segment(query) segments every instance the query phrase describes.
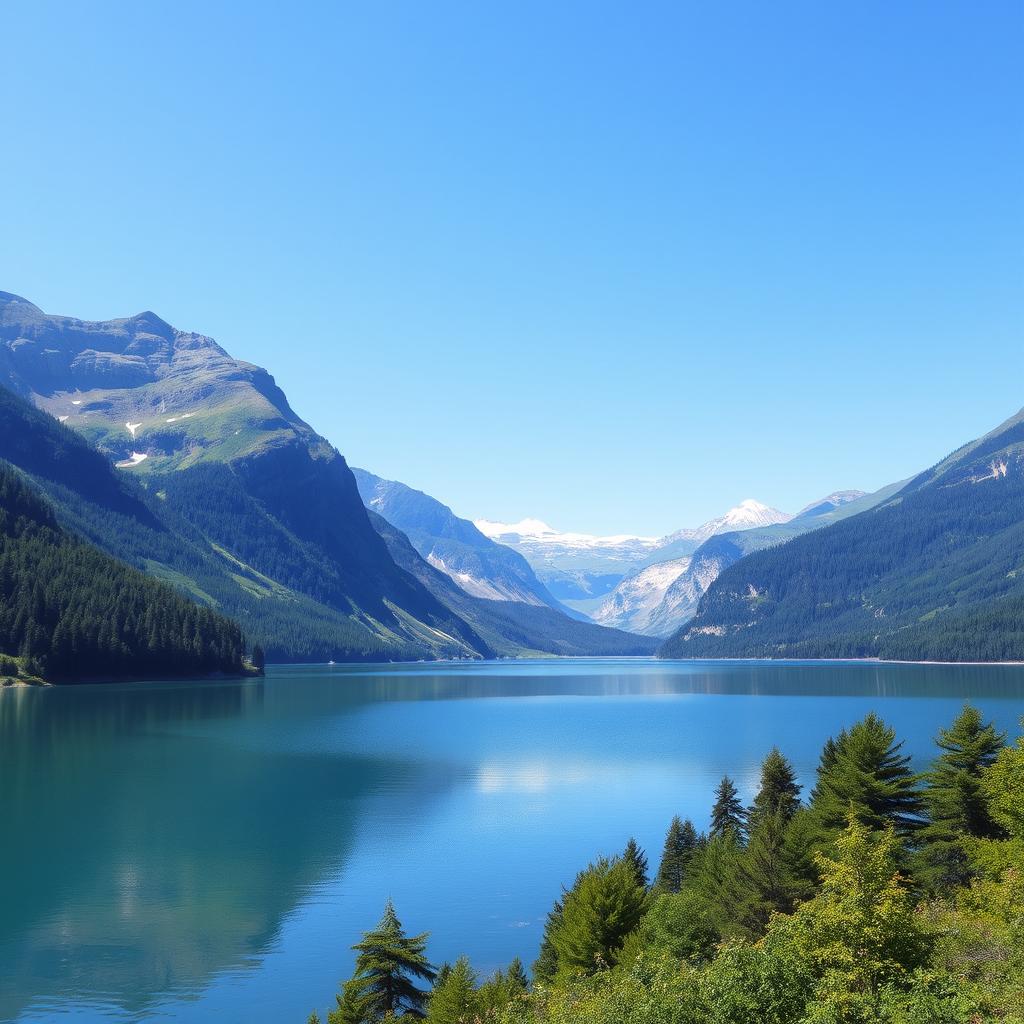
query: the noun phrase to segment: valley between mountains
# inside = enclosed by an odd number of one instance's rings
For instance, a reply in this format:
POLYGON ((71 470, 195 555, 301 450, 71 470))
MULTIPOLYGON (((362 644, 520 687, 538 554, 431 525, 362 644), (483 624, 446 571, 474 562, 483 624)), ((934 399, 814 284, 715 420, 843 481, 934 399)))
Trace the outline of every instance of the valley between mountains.
POLYGON ((234 358, 209 337, 174 328, 151 312, 99 323, 46 314, 26 299, 0 292, 0 492, 4 497, 0 556, 0 676, 62 679, 143 675, 156 647, 182 672, 254 670, 264 661, 364 661, 576 655, 698 657, 874 657, 952 660, 1024 659, 1024 416, 1018 414, 915 477, 875 491, 836 490, 790 515, 749 499, 706 523, 659 538, 559 532, 537 518, 513 524, 459 517, 440 499, 348 464, 341 453, 297 414, 268 371, 234 358), (96 565, 124 574, 134 602, 97 594, 96 565), (37 583, 44 564, 66 581, 60 598, 37 583))

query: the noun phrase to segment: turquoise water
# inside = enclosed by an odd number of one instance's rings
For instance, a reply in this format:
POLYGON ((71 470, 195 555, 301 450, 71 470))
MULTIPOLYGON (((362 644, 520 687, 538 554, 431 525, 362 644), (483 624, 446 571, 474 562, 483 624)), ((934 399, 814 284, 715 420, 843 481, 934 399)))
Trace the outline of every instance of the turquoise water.
POLYGON ((727 770, 750 798, 761 758, 777 743, 809 783, 824 739, 873 709, 893 724, 920 765, 932 756, 931 738, 968 697, 1014 736, 1024 707, 1024 668, 860 664, 666 663, 641 660, 575 660, 444 665, 273 668, 263 681, 100 686, 0 692, 0 1020, 302 1022, 314 1006, 323 1012, 351 963, 349 945, 377 920, 389 895, 409 930, 431 930, 430 953, 437 962, 468 951, 483 973, 518 955, 532 961, 549 905, 589 858, 618 851, 633 834, 656 860, 666 826, 676 812, 705 827, 714 785, 727 770))

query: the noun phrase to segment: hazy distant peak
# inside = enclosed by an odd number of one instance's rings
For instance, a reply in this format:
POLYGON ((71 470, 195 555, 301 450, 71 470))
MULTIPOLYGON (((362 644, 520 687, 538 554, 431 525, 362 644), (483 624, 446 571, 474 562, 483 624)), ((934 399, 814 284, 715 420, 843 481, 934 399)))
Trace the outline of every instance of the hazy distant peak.
POLYGON ((614 547, 629 543, 653 546, 658 539, 627 534, 602 536, 572 532, 560 532, 539 519, 533 518, 526 518, 517 523, 511 524, 483 519, 476 520, 474 524, 483 533, 492 539, 511 538, 530 541, 540 544, 549 544, 567 547, 584 548, 614 547))

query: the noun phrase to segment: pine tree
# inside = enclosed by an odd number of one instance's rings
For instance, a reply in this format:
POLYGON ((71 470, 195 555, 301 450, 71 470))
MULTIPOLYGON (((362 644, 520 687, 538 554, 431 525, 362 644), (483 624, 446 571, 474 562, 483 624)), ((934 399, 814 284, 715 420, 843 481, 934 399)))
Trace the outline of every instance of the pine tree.
POLYGON ((784 823, 791 819, 800 805, 800 787, 790 763, 775 746, 767 756, 762 765, 759 790, 749 813, 750 828, 754 828, 760 819, 769 815, 780 814, 784 823))
POLYGON ((431 1024, 471 1024, 477 1014, 479 1007, 476 975, 465 956, 461 956, 443 977, 439 976, 429 1000, 426 1019, 431 1024))
POLYGON ((999 839, 1004 833, 991 816, 982 781, 985 772, 995 761, 1005 742, 1005 733, 998 732, 992 723, 984 723, 980 711, 966 704, 951 727, 940 731, 936 741, 942 753, 926 776, 925 800, 929 821, 921 832, 922 848, 915 864, 915 877, 932 890, 939 891, 948 886, 966 883, 971 874, 964 839, 999 839))
POLYGON ((648 895, 637 883, 634 867, 621 858, 609 859, 602 858, 579 874, 572 889, 564 896, 561 921, 550 937, 557 956, 557 976, 561 978, 580 973, 591 974, 605 967, 613 967, 617 961, 617 954, 625 938, 638 924, 646 908, 648 895))
POLYGON ((802 891, 794 852, 787 842, 787 818, 785 809, 780 808, 770 812, 759 812, 747 846, 738 862, 737 876, 737 921, 743 931, 750 937, 760 938, 774 913, 791 913, 802 891))
POLYGON ((910 770, 910 757, 901 753, 902 743, 895 742, 895 732, 873 713, 869 713, 864 719, 826 745, 821 758, 816 785, 811 795, 811 805, 821 830, 827 836, 834 836, 844 829, 852 809, 858 820, 873 830, 881 830, 891 824, 903 840, 910 840, 922 824, 923 805, 918 785, 919 777, 910 770))
POLYGON ((715 838, 732 834, 741 845, 746 838, 746 814, 739 798, 737 789, 727 774, 722 779, 716 791, 716 798, 712 811, 710 837, 715 838))
POLYGON ((257 644, 253 647, 252 656, 252 663, 254 668, 261 672, 265 669, 265 654, 262 646, 257 644))
POLYGON ((646 888, 648 884, 648 862, 645 852, 631 836, 626 846, 622 859, 633 869, 637 884, 642 888, 646 888))
POLYGON ((384 1019, 386 1015, 422 1017, 428 993, 416 986, 416 980, 434 982, 437 973, 425 957, 426 933, 407 938, 389 899, 382 918, 376 929, 365 933, 362 941, 352 947, 358 954, 353 976, 343 987, 342 993, 337 998, 338 1008, 329 1015, 329 1024, 366 1024, 384 1019))
POLYGON ((533 965, 533 974, 536 979, 545 984, 553 983, 558 969, 558 955, 553 940, 553 936, 561 925, 563 916, 563 904, 562 900, 557 900, 547 915, 546 921, 538 956, 533 965))
POLYGON ((678 893, 682 888, 687 868, 699 846, 699 839, 695 828, 689 818, 684 822, 676 815, 670 825, 666 838, 662 855, 654 885, 655 891, 669 893, 678 893))
POLYGON ((511 988, 517 992, 524 993, 529 989, 529 979, 519 957, 515 957, 510 964, 506 973, 506 977, 511 988))

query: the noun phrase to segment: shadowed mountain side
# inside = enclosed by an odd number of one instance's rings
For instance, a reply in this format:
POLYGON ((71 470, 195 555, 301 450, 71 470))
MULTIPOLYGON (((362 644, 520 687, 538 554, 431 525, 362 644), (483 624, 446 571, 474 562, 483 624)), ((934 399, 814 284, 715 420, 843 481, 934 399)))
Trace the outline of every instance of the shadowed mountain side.
POLYGON ((419 555, 406 536, 381 517, 371 512, 371 519, 385 541, 396 563, 415 575, 420 582, 446 604, 455 609, 500 656, 511 657, 545 654, 568 656, 646 656, 654 652, 658 641, 612 629, 571 619, 557 611, 541 606, 481 599, 468 595, 447 576, 426 563, 419 555))
MULTIPOLYGON (((213 463, 178 472, 137 478, 118 472, 78 434, 0 386, 0 456, 30 475, 52 501, 60 523, 104 550, 239 620, 251 641, 262 644, 271 660, 380 660, 434 656, 482 656, 485 648, 470 628, 396 566, 367 520, 370 549, 390 567, 384 594, 375 591, 366 573, 353 572, 339 541, 327 552, 315 542, 301 539, 246 490, 244 476, 253 466, 213 463), (401 601, 412 597, 427 622, 405 612, 401 601), (355 602, 354 594, 363 595, 366 608, 355 602)), ((315 502, 320 475, 316 474, 295 489, 303 501, 315 502)), ((346 475, 338 465, 333 471, 335 491, 344 489, 346 475)), ((356 497, 358 515, 366 515, 356 497)))
MULTIPOLYGON (((339 621, 333 642, 324 632, 324 615, 312 614, 307 644, 295 626, 303 614, 293 607, 277 618, 266 604, 237 611, 248 628, 247 611, 272 631, 265 644, 271 657, 400 658, 478 656, 466 626, 395 564, 369 522, 352 475, 341 455, 297 416, 267 371, 231 357, 209 337, 175 329, 151 313, 101 323, 45 314, 23 298, 0 292, 0 378, 21 395, 82 434, 125 474, 141 480, 212 467, 227 467, 245 496, 259 508, 265 535, 260 551, 268 553, 271 538, 304 548, 301 559, 319 561, 318 570, 332 580, 331 612, 339 621)), ((222 558, 244 563, 243 570, 268 575, 261 565, 249 565, 236 548, 253 548, 234 532, 221 530, 216 541, 222 558)), ((112 494, 96 495, 85 471, 77 477, 77 490, 92 501, 111 506, 112 494)), ((249 606, 262 598, 247 584, 249 606)), ((270 582, 292 590, 293 582, 272 578, 270 582)), ((304 597, 319 601, 308 588, 295 588, 304 597)), ((200 505, 214 496, 196 496, 200 505)))
POLYGON ((916 478, 876 508, 745 558, 721 574, 705 595, 694 619, 664 645, 660 653, 668 657, 876 657, 906 660, 1024 660, 1024 413, 1019 413, 982 438, 967 445, 916 478))

